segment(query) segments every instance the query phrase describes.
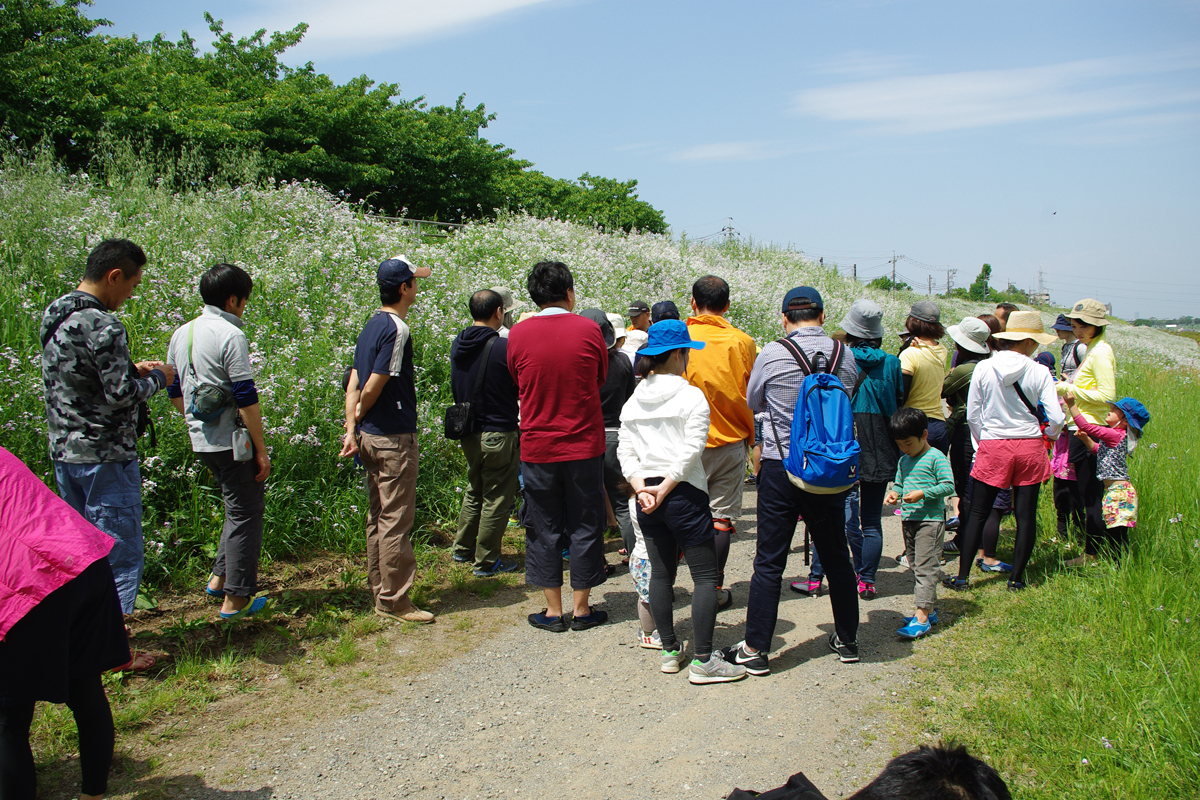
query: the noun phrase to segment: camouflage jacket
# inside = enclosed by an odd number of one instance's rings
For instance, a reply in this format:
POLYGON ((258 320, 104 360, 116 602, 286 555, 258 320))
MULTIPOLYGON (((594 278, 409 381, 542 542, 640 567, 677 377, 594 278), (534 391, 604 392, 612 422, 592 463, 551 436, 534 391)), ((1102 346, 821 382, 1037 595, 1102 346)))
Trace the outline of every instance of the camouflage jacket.
MULTIPOLYGON (((49 452, 52 460, 70 463, 93 463, 137 459, 136 430, 138 405, 163 387, 162 372, 139 379, 129 352, 126 331, 115 315, 106 309, 87 307, 72 313, 59 327, 42 351, 42 372, 49 433, 49 452)), ((83 292, 74 291, 53 302, 44 312, 40 331, 41 339, 81 299, 95 299, 83 292)))

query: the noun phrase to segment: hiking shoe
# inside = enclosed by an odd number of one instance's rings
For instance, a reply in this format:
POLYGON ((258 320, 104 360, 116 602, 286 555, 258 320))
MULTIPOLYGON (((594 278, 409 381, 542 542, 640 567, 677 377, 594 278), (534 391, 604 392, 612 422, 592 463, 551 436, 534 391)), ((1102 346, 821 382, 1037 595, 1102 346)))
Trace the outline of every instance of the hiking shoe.
POLYGON ((946 531, 955 531, 959 529, 960 525, 960 516, 953 516, 946 520, 945 527, 946 531))
POLYGON ((744 666, 731 664, 723 658, 721 651, 715 649, 706 661, 701 662, 698 658, 692 660, 689 669, 689 682, 693 684, 706 684, 737 681, 743 679, 748 675, 744 666))
POLYGON ((967 580, 948 576, 942 580, 942 585, 947 588, 956 591, 965 591, 969 589, 969 583, 967 580))
MULTIPOLYGON (((930 625, 934 625, 938 624, 937 610, 936 609, 928 614, 927 621, 930 625)), ((917 620, 916 616, 903 617, 904 624, 907 625, 917 620)))
POLYGON ((469 563, 474 559, 467 557, 463 556, 456 553, 452 557, 454 562, 463 563, 469 563))
POLYGON ((566 613, 561 616, 552 617, 546 615, 546 608, 537 613, 528 615, 527 620, 531 626, 544 630, 557 633, 565 632, 571 622, 571 615, 566 613))
POLYGON ((398 621, 407 622, 413 622, 423 624, 428 624, 435 621, 435 616, 431 613, 420 609, 415 606, 412 606, 405 610, 393 611, 385 610, 378 607, 375 608, 375 613, 382 617, 398 621))
POLYGON ((677 646, 678 649, 673 651, 663 650, 661 656, 661 671, 664 673, 673 674, 679 672, 683 661, 682 648, 677 646))
POLYGON ((859 653, 857 643, 843 643, 838 637, 836 633, 830 635, 828 642, 830 649, 836 653, 842 663, 854 663, 859 661, 859 653))
POLYGON ((732 592, 728 589, 720 587, 717 587, 717 607, 718 611, 730 608, 733 604, 732 592))
POLYGON ((1028 587, 1024 581, 1017 581, 1009 580, 1007 586, 1007 590, 1014 592, 1025 590, 1028 587))
POLYGON ((907 624, 896 631, 897 635, 902 639, 911 640, 917 639, 929 632, 932 626, 930 622, 922 623, 913 618, 907 624))
POLYGON ((957 538, 947 541, 943 544, 943 553, 947 555, 956 555, 960 553, 960 547, 957 538))
POLYGON ((904 568, 910 568, 906 553, 902 553, 894 558, 898 565, 904 568))
POLYGON ((872 581, 871 583, 865 582, 860 579, 858 582, 858 592, 861 599, 866 600, 871 600, 875 598, 876 594, 875 584, 872 581))
POLYGON ((792 582, 790 585, 791 589, 804 596, 819 596, 822 578, 814 578, 810 575, 808 578, 792 582))
POLYGON ((575 616, 571 622, 570 626, 573 631, 581 631, 604 624, 608 619, 608 613, 603 610, 590 609, 590 614, 583 616, 575 616))
POLYGON ((639 646, 646 649, 662 650, 662 644, 660 636, 656 629, 649 634, 647 634, 643 631, 639 630, 639 646))
POLYGON ((732 665, 744 667, 747 673, 757 676, 764 676, 770 674, 767 652, 761 651, 752 654, 745 650, 745 642, 743 641, 736 645, 719 650, 722 659, 732 665))
POLYGON ((476 568, 473 573, 475 577, 483 577, 481 578, 494 577, 503 573, 509 573, 514 572, 519 568, 517 562, 505 562, 498 558, 490 567, 484 568, 476 568))
POLYGON ((1003 572, 1007 573, 1012 571, 1012 566, 1004 562, 1000 562, 994 565, 988 565, 982 558, 976 559, 976 565, 982 572, 989 573, 1003 572))

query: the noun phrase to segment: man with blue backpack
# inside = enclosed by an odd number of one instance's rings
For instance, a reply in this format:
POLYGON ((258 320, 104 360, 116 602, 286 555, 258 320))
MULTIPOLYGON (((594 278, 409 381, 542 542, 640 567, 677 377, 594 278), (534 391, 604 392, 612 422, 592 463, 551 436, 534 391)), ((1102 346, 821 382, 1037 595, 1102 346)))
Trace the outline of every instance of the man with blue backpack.
POLYGON ((785 338, 765 345, 754 366, 746 392, 750 410, 766 413, 757 505, 757 548, 748 601, 745 641, 722 651, 727 662, 744 666, 751 675, 769 675, 768 655, 777 620, 782 578, 799 516, 803 516, 829 581, 835 629, 828 642, 843 663, 857 662, 858 593, 845 534, 845 495, 857 479, 858 446, 855 440, 848 392, 857 380, 857 366, 851 350, 825 334, 823 300, 815 287, 792 288, 783 298, 782 311, 785 338))

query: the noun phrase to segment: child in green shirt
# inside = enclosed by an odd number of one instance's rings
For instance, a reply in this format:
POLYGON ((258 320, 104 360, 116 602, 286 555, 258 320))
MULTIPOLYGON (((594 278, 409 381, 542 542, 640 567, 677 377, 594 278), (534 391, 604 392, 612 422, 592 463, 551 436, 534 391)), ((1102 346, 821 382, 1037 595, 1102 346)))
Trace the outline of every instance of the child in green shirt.
POLYGON ((901 407, 892 416, 890 422, 891 433, 902 453, 893 486, 884 501, 890 505, 902 501, 901 518, 907 558, 916 579, 915 591, 916 615, 905 619, 906 624, 896 632, 903 639, 916 639, 928 632, 937 621, 935 606, 945 528, 944 500, 955 493, 953 474, 947 457, 940 451, 930 446, 928 439, 928 420, 924 411, 910 407, 901 407))

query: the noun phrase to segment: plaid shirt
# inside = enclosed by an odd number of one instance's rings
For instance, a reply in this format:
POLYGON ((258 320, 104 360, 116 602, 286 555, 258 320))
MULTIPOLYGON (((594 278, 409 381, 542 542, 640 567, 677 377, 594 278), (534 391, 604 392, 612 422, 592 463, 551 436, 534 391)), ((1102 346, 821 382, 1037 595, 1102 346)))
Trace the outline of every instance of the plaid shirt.
MULTIPOLYGON (((791 428, 793 413, 805 375, 791 353, 779 342, 774 341, 765 345, 756 359, 747 390, 747 403, 754 412, 769 412, 763 424, 763 444, 762 458, 781 460, 786 457, 787 442, 791 428), (776 443, 775 431, 785 440, 783 449, 776 443)), ((831 358, 835 343, 820 326, 809 326, 794 329, 787 336, 798 344, 811 361, 818 351, 831 358)), ((841 365, 835 373, 849 392, 857 380, 858 371, 855 358, 850 348, 846 347, 841 365)))

